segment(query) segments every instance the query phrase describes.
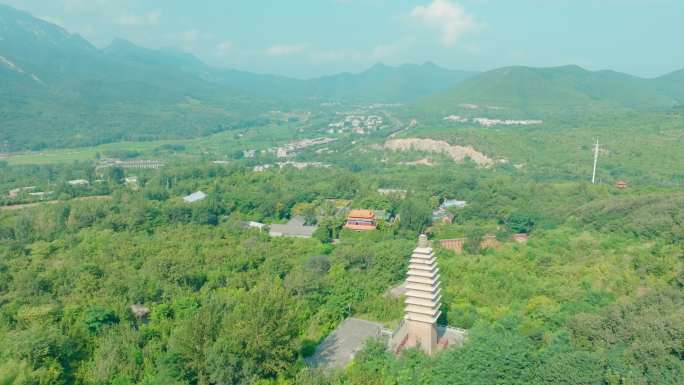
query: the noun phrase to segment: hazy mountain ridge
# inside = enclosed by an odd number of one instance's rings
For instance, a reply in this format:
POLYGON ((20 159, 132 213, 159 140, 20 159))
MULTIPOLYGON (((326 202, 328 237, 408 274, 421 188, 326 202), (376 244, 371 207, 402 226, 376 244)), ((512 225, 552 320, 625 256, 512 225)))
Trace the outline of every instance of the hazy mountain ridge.
POLYGON ((482 73, 448 70, 429 62, 421 65, 407 64, 396 67, 378 64, 359 74, 344 73, 306 80, 211 67, 192 55, 169 49, 148 49, 119 38, 103 49, 97 48, 79 36, 24 12, 0 4, 0 115, 3 121, 0 138, 5 150, 37 149, 48 147, 91 145, 110 141, 192 137, 223 130, 259 118, 260 114, 273 108, 316 105, 323 102, 338 101, 357 103, 415 103, 424 114, 441 117, 443 113, 452 114, 458 106, 468 103, 503 107, 501 111, 523 111, 525 116, 541 117, 556 111, 579 111, 609 109, 667 109, 684 103, 684 69, 655 79, 645 79, 612 71, 589 71, 576 66, 548 68, 506 67, 482 73))
MULTIPOLYGON (((33 17, 28 14, 3 5, 0 9, 0 56, 45 80, 52 87, 64 87, 79 94, 79 88, 86 87, 89 98, 93 96, 92 84, 103 84, 135 82, 149 85, 153 94, 155 89, 167 89, 172 95, 184 90, 190 93, 224 93, 232 96, 242 94, 264 98, 285 99, 338 99, 354 101, 395 102, 407 102, 453 86, 476 73, 461 71, 450 71, 432 64, 395 67, 379 65, 359 74, 338 74, 310 80, 300 80, 281 76, 256 74, 244 71, 215 68, 207 65, 192 55, 168 49, 147 49, 122 39, 116 39, 106 48, 99 50, 79 36, 69 33, 60 27, 33 17)), ((110 100, 112 95, 111 89, 105 99, 110 100)), ((125 100, 128 95, 123 94, 120 99, 125 100)))
POLYGON ((452 89, 427 98, 422 104, 444 108, 452 107, 465 103, 497 106, 534 112, 550 109, 585 108, 605 107, 639 109, 653 109, 670 108, 680 103, 676 96, 679 90, 684 90, 684 74, 673 73, 656 79, 646 79, 614 71, 590 71, 574 65, 560 67, 538 68, 516 66, 501 68, 483 73, 466 80, 452 89), (682 77, 682 86, 676 86, 675 81, 678 77, 682 77))
POLYGON ((655 81, 658 85, 661 90, 670 96, 676 99, 679 105, 684 105, 684 69, 675 71, 660 77, 656 78, 655 81))

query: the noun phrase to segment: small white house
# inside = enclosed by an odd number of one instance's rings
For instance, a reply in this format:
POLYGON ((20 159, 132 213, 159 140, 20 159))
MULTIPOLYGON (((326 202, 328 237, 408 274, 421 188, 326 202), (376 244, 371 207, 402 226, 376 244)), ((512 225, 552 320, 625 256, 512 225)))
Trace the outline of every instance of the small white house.
POLYGON ((462 208, 466 207, 467 203, 468 202, 454 199, 448 199, 450 200, 445 200, 440 207, 446 209, 453 207, 462 208))
POLYGON ((207 198, 207 196, 204 192, 200 191, 191 194, 183 198, 184 202, 188 203, 192 203, 197 202, 203 200, 207 198))
POLYGON ((67 182, 70 185, 76 187, 84 187, 89 185, 90 184, 89 181, 82 179, 78 179, 74 180, 71 180, 67 182))

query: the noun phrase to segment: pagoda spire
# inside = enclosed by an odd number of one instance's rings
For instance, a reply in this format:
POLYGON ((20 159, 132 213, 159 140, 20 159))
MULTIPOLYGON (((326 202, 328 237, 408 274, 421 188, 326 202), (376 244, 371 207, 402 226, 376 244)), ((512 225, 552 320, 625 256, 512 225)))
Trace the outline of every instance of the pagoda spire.
POLYGON ((413 252, 410 260, 406 282, 405 321, 408 332, 405 347, 417 347, 423 350, 426 354, 430 355, 436 352, 438 339, 437 328, 437 321, 441 314, 441 293, 439 269, 436 262, 436 258, 426 236, 422 234, 419 238, 418 246, 413 252))

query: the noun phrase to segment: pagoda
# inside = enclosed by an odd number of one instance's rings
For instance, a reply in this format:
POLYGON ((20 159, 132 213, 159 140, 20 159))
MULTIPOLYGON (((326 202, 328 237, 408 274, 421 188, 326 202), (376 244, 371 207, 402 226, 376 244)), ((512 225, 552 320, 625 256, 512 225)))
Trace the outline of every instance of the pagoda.
POLYGON ((435 254, 429 244, 426 235, 422 234, 419 239, 419 243, 410 258, 406 284, 405 317, 404 317, 406 336, 403 344, 403 348, 417 347, 423 350, 426 354, 430 355, 436 352, 438 348, 438 334, 437 321, 441 314, 441 294, 439 268, 437 266, 435 254))

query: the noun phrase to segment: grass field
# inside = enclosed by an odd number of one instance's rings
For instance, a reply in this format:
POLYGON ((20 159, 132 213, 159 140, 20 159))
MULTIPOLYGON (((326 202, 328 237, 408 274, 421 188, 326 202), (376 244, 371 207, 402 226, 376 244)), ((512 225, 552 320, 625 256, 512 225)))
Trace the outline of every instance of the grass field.
POLYGON ((109 151, 137 151, 143 153, 148 152, 164 144, 181 144, 188 141, 153 141, 149 142, 125 142, 106 144, 100 146, 68 149, 60 149, 37 152, 31 152, 12 155, 4 159, 11 165, 42 164, 49 164, 79 161, 95 160, 97 152, 102 153, 109 151))
POLYGON ((120 142, 88 147, 65 149, 60 149, 12 154, 2 159, 10 165, 38 165, 90 161, 95 161, 97 152, 104 156, 109 152, 126 151, 135 151, 146 157, 160 157, 159 149, 165 145, 184 145, 183 155, 190 156, 214 156, 220 158, 241 150, 254 149, 261 150, 290 141, 299 136, 295 134, 297 127, 269 125, 237 131, 227 131, 205 137, 183 140, 167 140, 136 142, 120 142))

